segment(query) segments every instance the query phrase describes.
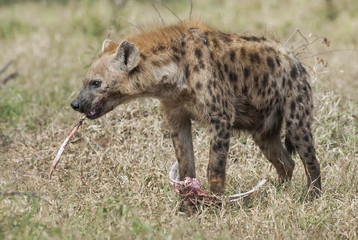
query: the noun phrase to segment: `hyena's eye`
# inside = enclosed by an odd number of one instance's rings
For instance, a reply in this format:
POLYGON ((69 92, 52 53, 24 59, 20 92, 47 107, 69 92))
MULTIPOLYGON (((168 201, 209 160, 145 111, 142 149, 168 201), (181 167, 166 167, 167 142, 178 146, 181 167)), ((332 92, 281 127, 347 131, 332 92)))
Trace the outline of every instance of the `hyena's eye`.
POLYGON ((101 86, 101 81, 96 80, 92 80, 90 83, 90 86, 94 88, 97 88, 101 86))

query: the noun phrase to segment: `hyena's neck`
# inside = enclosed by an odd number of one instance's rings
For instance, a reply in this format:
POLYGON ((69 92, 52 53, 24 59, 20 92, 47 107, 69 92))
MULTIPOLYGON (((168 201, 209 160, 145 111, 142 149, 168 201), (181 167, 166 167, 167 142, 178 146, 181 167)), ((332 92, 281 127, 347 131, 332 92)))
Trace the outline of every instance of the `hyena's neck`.
POLYGON ((185 71, 184 56, 175 55, 176 43, 172 42, 164 47, 156 46, 157 51, 154 50, 152 55, 142 53, 140 64, 128 74, 128 77, 131 87, 127 90, 132 94, 138 95, 138 97, 152 97, 160 99, 169 98, 177 98, 186 88, 187 77, 185 71))

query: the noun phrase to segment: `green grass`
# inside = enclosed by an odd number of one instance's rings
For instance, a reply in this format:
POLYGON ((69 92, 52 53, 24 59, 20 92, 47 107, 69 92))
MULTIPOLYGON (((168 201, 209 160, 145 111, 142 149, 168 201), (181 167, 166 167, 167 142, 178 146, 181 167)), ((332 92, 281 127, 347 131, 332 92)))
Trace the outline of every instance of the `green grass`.
MULTIPOLYGON (((79 92, 86 69, 100 50, 102 42, 109 35, 114 40, 131 29, 131 25, 121 16, 143 27, 162 24, 150 1, 129 0, 125 6, 115 6, 112 1, 2 1, 0 3, 0 69, 10 61, 15 61, 4 74, 0 74, 0 81, 13 72, 18 72, 19 76, 0 86, 0 239, 237 239, 356 239, 358 230, 358 165, 357 161, 358 123, 358 84, 357 21, 358 2, 349 0, 333 1, 333 7, 326 6, 326 1, 293 1, 286 3, 277 0, 261 1, 208 0, 194 1, 193 16, 200 16, 213 26, 225 31, 263 35, 285 42, 297 27, 310 42, 320 37, 299 55, 312 76, 316 100, 315 131, 318 158, 321 164, 323 192, 322 198, 311 202, 306 200, 305 176, 299 158, 295 158, 296 166, 293 179, 283 186, 277 186, 275 171, 246 134, 236 135, 232 138, 227 170, 227 194, 249 190, 264 178, 270 179, 254 196, 232 205, 203 208, 190 217, 179 211, 181 202, 170 186, 167 175, 171 165, 175 160, 173 148, 167 133, 163 128, 158 101, 152 99, 136 101, 122 106, 98 120, 85 122, 66 149, 51 181, 47 177, 50 163, 78 115, 71 110, 69 104, 79 92), (321 42, 323 36, 330 40, 330 48, 321 42), (323 67, 318 58, 322 58, 328 65, 323 67)), ((207 128, 194 123, 193 132, 197 174, 207 192, 206 169, 209 143, 207 128)), ((189 17, 190 1, 169 1, 164 1, 182 20, 189 17)), ((166 8, 157 4, 165 23, 172 23, 178 21, 166 8)), ((296 34, 287 45, 293 49, 306 43, 300 34, 296 34)))

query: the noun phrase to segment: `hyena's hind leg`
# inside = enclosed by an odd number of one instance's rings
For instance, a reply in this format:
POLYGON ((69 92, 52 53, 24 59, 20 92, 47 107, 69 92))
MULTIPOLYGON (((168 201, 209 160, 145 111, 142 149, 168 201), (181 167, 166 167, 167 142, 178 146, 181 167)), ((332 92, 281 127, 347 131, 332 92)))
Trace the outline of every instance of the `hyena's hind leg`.
POLYGON ((311 90, 308 84, 304 80, 303 90, 303 94, 295 97, 291 97, 287 102, 289 111, 287 112, 285 117, 286 121, 286 147, 291 154, 295 150, 299 155, 303 163, 307 179, 307 183, 310 193, 313 195, 319 196, 321 192, 321 180, 320 165, 316 157, 314 144, 314 140, 311 127, 313 120, 313 107, 311 90))
MULTIPOLYGON (((319 196, 321 191, 321 182, 320 165, 316 158, 314 145, 314 141, 313 136, 309 127, 305 127, 303 126, 299 127, 291 125, 290 127, 287 127, 286 140, 286 146, 297 152, 302 160, 307 178, 307 184, 310 192, 314 195, 319 196)), ((303 125, 303 123, 299 123, 299 125, 303 125)), ((301 122, 302 120, 298 121, 301 122)))
POLYGON ((295 165, 295 163, 290 156, 282 144, 279 132, 272 135, 263 137, 253 135, 256 144, 257 144, 264 155, 274 166, 278 174, 280 183, 282 183, 291 179, 292 175, 295 165))

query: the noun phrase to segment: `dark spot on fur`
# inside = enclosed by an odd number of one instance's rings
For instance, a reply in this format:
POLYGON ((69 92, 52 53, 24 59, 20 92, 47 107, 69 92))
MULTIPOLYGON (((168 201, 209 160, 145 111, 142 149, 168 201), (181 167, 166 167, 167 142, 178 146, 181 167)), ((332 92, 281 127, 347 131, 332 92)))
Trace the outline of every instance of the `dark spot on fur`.
POLYGON ((298 63, 299 72, 305 74, 307 73, 305 69, 302 65, 301 63, 298 63))
POLYGON ((212 39, 212 42, 215 48, 219 47, 218 46, 218 43, 216 39, 214 39, 216 38, 212 39))
POLYGON ((147 58, 147 56, 141 53, 140 55, 141 59, 145 61, 147 58))
POLYGON ((152 64, 157 67, 160 67, 161 65, 162 64, 158 61, 154 60, 153 62, 152 60, 152 64))
POLYGON ((265 73, 263 77, 262 85, 265 87, 267 86, 268 81, 268 77, 269 77, 267 73, 265 73))
POLYGON ((279 92, 277 88, 275 91, 275 96, 278 103, 279 98, 278 100, 279 94, 279 92))
POLYGON ((286 137, 285 140, 285 146, 290 156, 291 155, 294 153, 295 153, 295 149, 292 143, 289 138, 286 137))
POLYGON ((154 54, 158 53, 157 52, 157 47, 156 49, 155 47, 151 49, 151 52, 154 54))
POLYGON ((302 127, 303 125, 303 121, 301 120, 299 120, 299 126, 302 127))
POLYGON ((246 41, 251 41, 256 42, 265 41, 266 39, 265 37, 259 38, 255 36, 241 36, 241 40, 242 39, 246 41))
POLYGON ((259 84, 258 81, 259 83, 259 78, 260 77, 256 76, 254 78, 255 83, 255 87, 258 88, 259 84))
POLYGON ((281 64, 280 60, 278 56, 276 56, 275 60, 276 58, 276 63, 280 68, 281 64))
POLYGON ((273 103, 273 98, 270 99, 269 107, 271 107, 273 103))
POLYGON ((261 61, 259 54, 256 52, 251 52, 249 55, 250 61, 253 63, 257 63, 258 65, 261 61))
POLYGON ((291 120, 292 119, 294 119, 294 114, 292 112, 290 115, 291 120))
POLYGON ((288 79, 288 83, 289 89, 292 89, 292 83, 291 79, 288 79))
POLYGON ((248 78, 250 74, 250 70, 246 67, 244 69, 244 76, 246 80, 248 78))
POLYGON ((221 69, 219 69, 219 78, 222 82, 225 78, 224 75, 221 69))
POLYGON ((309 140, 309 139, 308 135, 305 135, 304 137, 304 141, 308 142, 309 140))
POLYGON ((189 64, 186 64, 185 67, 185 75, 186 79, 189 79, 190 75, 189 66, 189 64))
POLYGON ((216 97, 214 96, 212 96, 212 101, 215 105, 216 101, 216 97))
POLYGON ((267 60, 267 65, 268 65, 272 72, 274 72, 275 68, 275 64, 272 58, 271 57, 267 57, 266 62, 267 60))
MULTIPOLYGON (((224 104, 224 107, 227 108, 228 107, 228 103, 226 99, 224 102, 223 100, 224 104)), ((224 115, 227 115, 226 111, 225 113, 224 111, 224 115)))
POLYGON ((288 127, 293 123, 291 121, 286 121, 286 126, 288 127))
POLYGON ((224 160, 222 158, 220 161, 219 159, 219 164, 220 168, 224 167, 224 160))
POLYGON ((231 82, 236 82, 238 79, 237 74, 233 72, 230 72, 229 74, 229 78, 231 82))
POLYGON ((246 85, 244 84, 243 89, 242 87, 242 92, 245 96, 246 95, 248 90, 246 85))
POLYGON ((296 79, 298 74, 297 71, 297 70, 296 66, 293 66, 291 70, 290 75, 292 79, 296 79))
POLYGON ((283 77, 282 82, 282 87, 284 88, 286 83, 286 79, 287 78, 283 77))
POLYGON ((296 119, 300 119, 300 117, 298 113, 296 115, 296 119))
POLYGON ((216 112, 216 107, 213 103, 211 106, 211 110, 212 112, 216 112))
POLYGON ((247 57, 246 56, 246 50, 243 46, 240 50, 240 53, 243 58, 247 57))
POLYGON ((218 102, 222 101, 221 100, 220 95, 218 93, 216 97, 218 102))
POLYGON ((210 56, 211 60, 214 60, 214 56, 213 52, 210 52, 210 56))
POLYGON ((221 70, 221 64, 218 60, 216 63, 218 69, 221 70))
POLYGON ((222 148, 222 142, 221 141, 217 141, 216 144, 213 145, 213 151, 216 152, 220 151, 222 148))
POLYGON ((236 58, 236 54, 234 50, 231 50, 230 53, 230 59, 233 63, 234 62, 236 58))
POLYGON ((216 118, 211 118, 210 121, 212 124, 219 125, 220 124, 220 120, 216 118))
POLYGON ((195 49, 195 54, 198 59, 200 59, 202 56, 202 51, 198 48, 195 49))
POLYGON ((128 77, 131 77, 139 72, 140 72, 140 66, 139 65, 133 69, 128 73, 128 77))
POLYGON ((310 153, 312 152, 312 147, 310 146, 309 145, 307 149, 309 154, 310 153))
POLYGON ((199 66, 197 65, 195 65, 193 69, 194 72, 199 72, 199 66))
POLYGON ((204 65, 203 61, 200 60, 199 65, 201 69, 205 69, 205 63, 204 65))
POLYGON ((225 62, 224 67, 224 71, 227 72, 228 72, 228 66, 225 62))
POLYGON ((298 135, 295 135, 294 139, 297 141, 301 140, 300 139, 298 135))
POLYGON ((175 54, 173 55, 175 62, 179 63, 181 59, 177 54, 175 54))
POLYGON ((173 53, 174 52, 179 52, 179 50, 176 46, 172 46, 173 53))
POLYGON ((181 46, 182 48, 185 47, 186 43, 183 39, 181 42, 181 46))
POLYGON ((163 45, 159 45, 157 48, 158 51, 162 51, 166 49, 165 48, 163 45))
POLYGON ((219 38, 220 36, 220 38, 223 42, 228 43, 232 41, 232 39, 231 39, 229 34, 225 33, 220 33, 219 38))
MULTIPOLYGON (((229 141, 225 141, 223 144, 224 149, 227 150, 228 150, 229 146, 229 141)), ((226 138, 227 135, 225 135, 225 139, 228 139, 229 137, 229 136, 226 138)), ((228 135, 230 134, 228 133, 227 133, 228 135)))
POLYGON ((302 102, 302 96, 300 95, 296 98, 297 102, 303 103, 302 102))
POLYGON ((202 84, 200 82, 196 82, 196 89, 200 90, 202 88, 202 84))

